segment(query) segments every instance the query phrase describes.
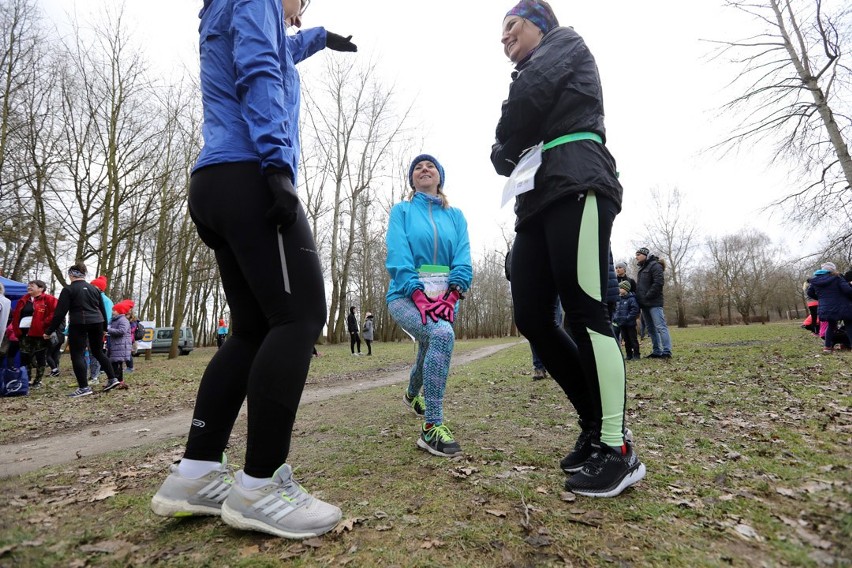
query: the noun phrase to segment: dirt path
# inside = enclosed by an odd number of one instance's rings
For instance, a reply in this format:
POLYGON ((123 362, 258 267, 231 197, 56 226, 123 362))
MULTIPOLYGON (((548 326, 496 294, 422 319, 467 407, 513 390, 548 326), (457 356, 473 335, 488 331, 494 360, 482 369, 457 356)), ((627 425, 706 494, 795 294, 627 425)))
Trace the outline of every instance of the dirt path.
MULTIPOLYGON (((48 466, 71 462, 79 458, 151 444, 162 440, 185 437, 192 417, 192 411, 183 411, 155 419, 136 420, 118 423, 107 423, 87 427, 78 432, 0 446, 0 478, 16 476, 48 466)), ((407 382, 409 370, 408 369, 376 375, 356 383, 327 387, 316 387, 306 386, 301 404, 309 404, 382 386, 407 382)), ((466 364, 493 354, 517 343, 508 343, 485 347, 455 356, 452 363, 453 367, 466 364)), ((246 412, 244 404, 240 417, 246 412)))

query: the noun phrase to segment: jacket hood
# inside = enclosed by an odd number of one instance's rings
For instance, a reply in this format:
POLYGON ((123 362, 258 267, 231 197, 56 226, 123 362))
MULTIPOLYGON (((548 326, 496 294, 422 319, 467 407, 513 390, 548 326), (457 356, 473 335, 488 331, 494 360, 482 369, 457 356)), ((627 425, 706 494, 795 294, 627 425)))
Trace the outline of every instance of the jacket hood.
POLYGON ((214 0, 204 0, 203 2, 203 6, 199 13, 198 17, 201 18, 212 2, 214 0))
POLYGON ((835 279, 836 277, 826 271, 817 271, 823 273, 814 275, 811 279, 811 283, 813 286, 820 287, 827 285, 835 279))
POLYGON ((644 262, 637 263, 641 266, 645 266, 652 261, 658 261, 658 257, 655 255, 651 254, 646 257, 646 258, 644 262))

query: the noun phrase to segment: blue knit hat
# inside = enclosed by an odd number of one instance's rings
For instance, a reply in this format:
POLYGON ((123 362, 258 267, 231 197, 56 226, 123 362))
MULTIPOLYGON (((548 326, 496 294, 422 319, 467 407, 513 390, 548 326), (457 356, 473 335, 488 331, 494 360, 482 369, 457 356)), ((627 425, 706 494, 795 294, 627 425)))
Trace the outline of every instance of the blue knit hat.
POLYGON ((559 25, 558 21, 551 8, 548 3, 538 0, 522 0, 508 12, 505 17, 512 16, 518 16, 530 21, 540 29, 544 35, 559 25))
POLYGON ((421 154, 414 158, 409 168, 408 177, 409 183, 411 188, 414 189, 413 176, 415 166, 422 161, 430 161, 435 165, 439 173, 439 187, 443 189, 445 181, 445 173, 442 166, 435 157, 427 154, 421 154))

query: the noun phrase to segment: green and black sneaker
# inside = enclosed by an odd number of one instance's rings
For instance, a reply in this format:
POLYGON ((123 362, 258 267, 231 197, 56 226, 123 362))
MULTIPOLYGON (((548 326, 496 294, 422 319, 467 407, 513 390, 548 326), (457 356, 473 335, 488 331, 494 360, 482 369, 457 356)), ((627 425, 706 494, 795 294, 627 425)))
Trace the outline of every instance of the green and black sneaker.
POLYGON ((412 397, 409 396, 408 392, 405 392, 403 400, 405 405, 411 409, 416 415, 420 416, 424 416, 425 412, 425 400, 422 395, 419 395, 412 397))
POLYGON ((460 446, 454 439, 449 429, 444 424, 434 425, 430 429, 425 429, 425 423, 417 442, 418 447, 425 450, 434 455, 445 457, 454 457, 462 453, 460 446))

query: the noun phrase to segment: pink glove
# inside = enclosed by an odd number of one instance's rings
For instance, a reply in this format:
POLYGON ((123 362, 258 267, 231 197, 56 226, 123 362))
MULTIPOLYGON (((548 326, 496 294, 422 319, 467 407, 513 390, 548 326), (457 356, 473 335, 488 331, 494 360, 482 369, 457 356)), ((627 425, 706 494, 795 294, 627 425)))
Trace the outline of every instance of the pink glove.
POLYGON ((430 311, 434 308, 435 303, 426 296, 422 290, 417 289, 411 296, 411 298, 421 315, 422 324, 426 326, 427 320, 427 314, 432 318, 434 322, 438 322, 438 317, 430 311))
POLYGON ((435 301, 433 311, 432 313, 445 320, 454 323, 455 305, 461 295, 455 290, 453 290, 444 295, 444 298, 435 301))

